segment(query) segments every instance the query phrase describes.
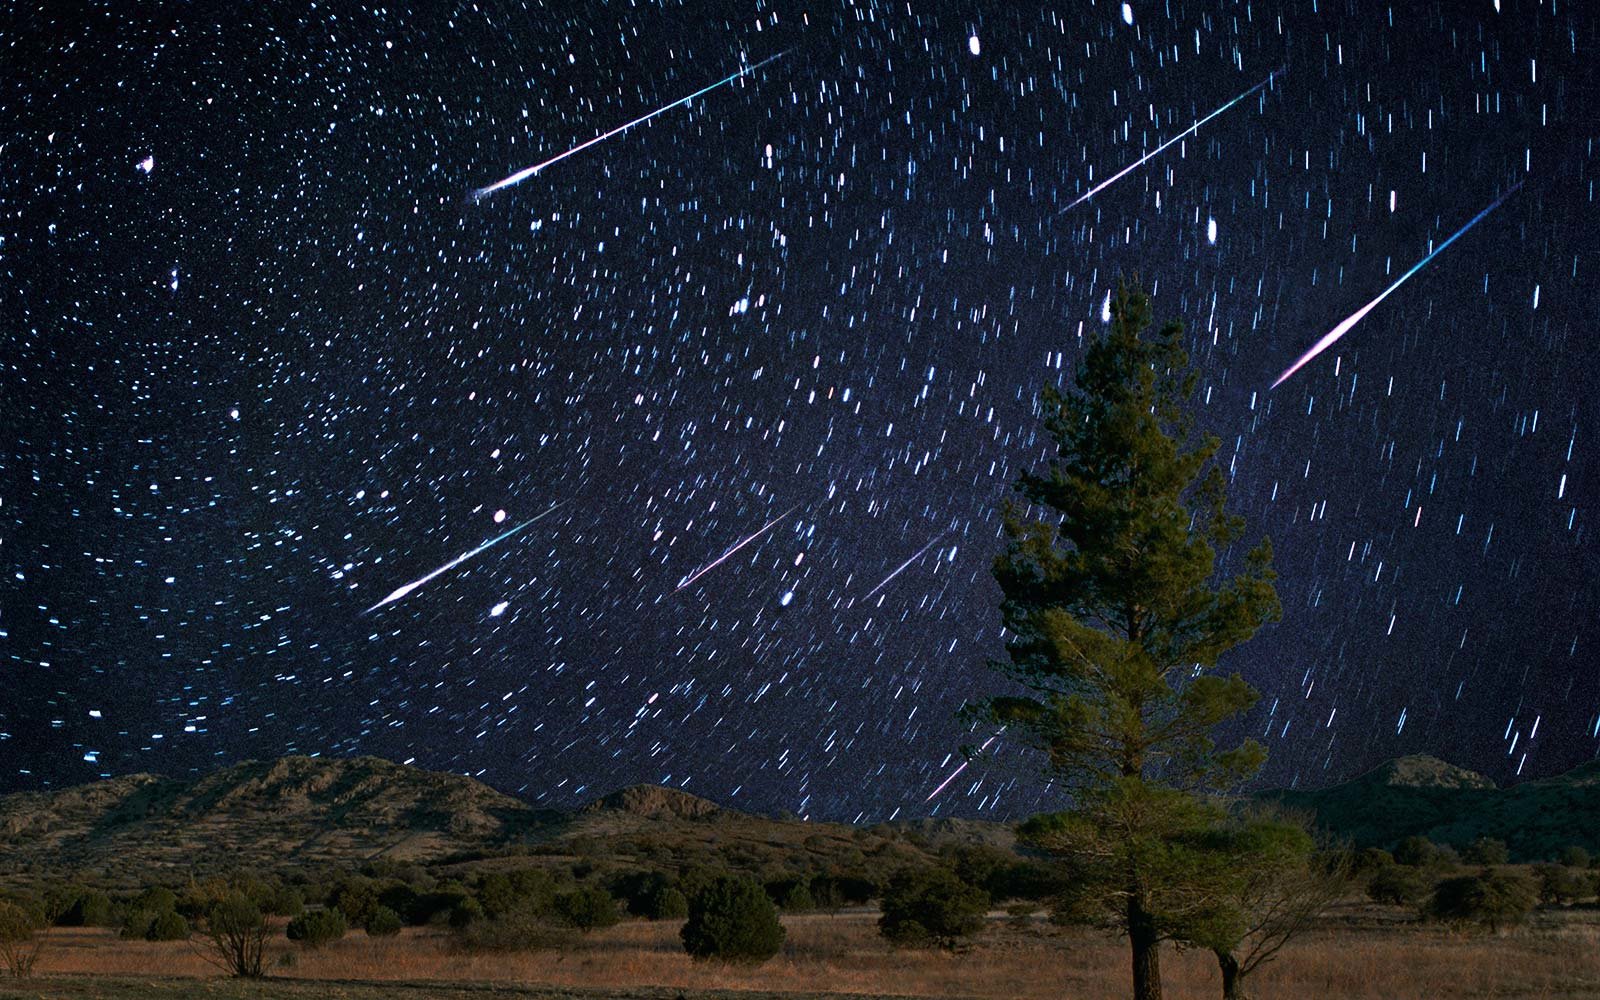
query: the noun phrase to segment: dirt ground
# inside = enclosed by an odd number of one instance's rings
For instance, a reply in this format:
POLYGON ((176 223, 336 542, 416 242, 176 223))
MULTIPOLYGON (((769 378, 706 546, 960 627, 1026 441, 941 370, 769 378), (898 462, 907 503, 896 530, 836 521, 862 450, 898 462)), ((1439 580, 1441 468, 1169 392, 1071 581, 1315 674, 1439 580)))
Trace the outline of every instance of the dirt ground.
MULTIPOLYGON (((52 930, 31 979, 0 981, 0 1000, 26 997, 32 1000, 175 1000, 186 997, 274 1000, 327 997, 351 1000, 474 1000, 484 998, 623 1000, 762 1000, 861 997, 969 997, 987 1000, 1118 1000, 1128 995, 1127 955, 1121 941, 1091 930, 1055 928, 1043 922, 994 921, 963 954, 900 950, 883 943, 869 915, 785 917, 788 937, 781 955, 758 967, 691 962, 680 949, 676 923, 628 922, 551 949, 508 953, 463 953, 446 932, 413 928, 394 938, 370 938, 358 931, 320 950, 306 950, 277 935, 269 944, 267 980, 251 983, 226 979, 207 962, 199 941, 167 943, 119 940, 111 930, 52 930)), ((1326 927, 1296 942, 1249 980, 1260 998, 1327 998, 1331 1000, 1435 1000, 1453 997, 1505 1000, 1600 997, 1600 910, 1545 914, 1533 925, 1502 934, 1455 933, 1366 906, 1335 914, 1326 927)), ((1170 1000, 1213 1000, 1221 994, 1214 960, 1209 954, 1168 950, 1161 958, 1170 1000)))

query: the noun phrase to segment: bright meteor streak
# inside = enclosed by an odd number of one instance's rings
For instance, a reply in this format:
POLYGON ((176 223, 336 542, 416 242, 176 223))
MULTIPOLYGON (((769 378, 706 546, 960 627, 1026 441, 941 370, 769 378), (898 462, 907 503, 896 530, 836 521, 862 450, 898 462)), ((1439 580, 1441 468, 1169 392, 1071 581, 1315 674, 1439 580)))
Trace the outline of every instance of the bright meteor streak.
POLYGON ((544 512, 489 540, 424 576, 397 589, 362 613, 367 614, 387 604, 398 601, 433 579, 452 569, 498 543, 514 535, 545 516, 561 505, 560 501, 544 512))
MULTIPOLYGON (((969 766, 970 760, 963 762, 937 787, 925 798, 924 803, 931 801, 937 796, 957 777, 969 766)), ((992 736, 981 745, 978 752, 983 752, 1004 732, 1003 728, 992 736)))
POLYGON ((765 533, 777 523, 787 517, 799 507, 798 503, 766 523, 762 528, 731 547, 715 560, 698 570, 682 582, 675 588, 674 593, 688 587, 701 577, 730 557, 740 549, 765 533))
POLYGON ((950 529, 947 529, 925 545, 909 558, 901 564, 870 591, 860 599, 864 603, 902 572, 915 562, 935 544, 948 534, 950 529))
POLYGON ((1272 389, 1277 387, 1343 336, 1389 295, 1453 242, 1489 214, 1522 186, 1522 182, 1518 182, 1402 275, 1379 295, 1327 333, 1303 354, 1272 383, 1272 389))
POLYGON ((787 54, 785 50, 654 111, 593 138, 558 155, 517 172, 493 184, 477 189, 473 193, 473 199, 481 199, 501 189, 517 184, 547 167, 589 147, 612 137, 681 105, 686 104, 705 93, 734 81, 757 70, 787 54))
POLYGON ((1105 188, 1185 137, 1195 132, 1200 127, 1257 91, 1271 83, 1274 77, 1284 72, 1283 68, 1274 71, 1264 80, 1242 93, 1201 119, 1197 120, 1189 127, 1089 190, 1072 202, 1057 214, 1062 214, 1089 199, 1105 188))

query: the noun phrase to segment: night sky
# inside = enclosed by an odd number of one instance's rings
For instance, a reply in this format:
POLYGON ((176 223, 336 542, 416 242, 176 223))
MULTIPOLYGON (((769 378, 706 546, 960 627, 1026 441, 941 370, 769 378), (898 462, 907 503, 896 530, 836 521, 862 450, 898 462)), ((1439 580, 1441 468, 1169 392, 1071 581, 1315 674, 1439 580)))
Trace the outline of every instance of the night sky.
POLYGON ((1595 354, 1600 302, 1600 8, 1576 1, 1348 2, 524 4, 133 5, 32 4, 0 18, 0 790, 50 787, 143 770, 182 775, 282 753, 369 754, 472 775, 536 801, 565 807, 630 782, 668 783, 740 808, 863 821, 937 813, 1006 819, 1055 802, 1035 762, 1002 738, 929 801, 978 733, 954 717, 967 697, 1000 689, 998 591, 989 574, 1011 481, 1048 454, 1034 399, 1069 377, 1119 277, 1141 277, 1159 319, 1182 319, 1199 375, 1199 422, 1220 437, 1233 505, 1275 543, 1285 618, 1224 660, 1263 692, 1242 728, 1268 745, 1264 784, 1327 785, 1401 753, 1432 753, 1506 781, 1559 773, 1600 749, 1600 562, 1593 533, 1600 464, 1595 354), (1280 386, 1287 367, 1504 195, 1503 201, 1280 386), (488 194, 473 194, 661 108, 662 112, 488 194), (494 541, 394 600, 384 598, 494 541))

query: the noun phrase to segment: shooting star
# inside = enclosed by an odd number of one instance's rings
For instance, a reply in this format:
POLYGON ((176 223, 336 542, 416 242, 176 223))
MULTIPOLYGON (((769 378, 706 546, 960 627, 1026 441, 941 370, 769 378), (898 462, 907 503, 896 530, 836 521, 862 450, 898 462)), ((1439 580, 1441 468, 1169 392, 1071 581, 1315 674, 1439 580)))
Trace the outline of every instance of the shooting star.
POLYGON ((951 529, 947 528, 900 565, 864 596, 860 599, 863 603, 868 600, 901 573, 915 562, 933 546, 949 533, 951 529))
POLYGON ((1272 71, 1267 78, 1229 101, 1203 118, 1197 120, 1186 129, 1158 146, 1121 170, 1092 188, 1072 202, 1057 215, 1062 214, 1088 200, 1105 188, 1185 137, 1196 132, 1199 127, 1205 124, 1249 96, 1271 83, 1274 78, 1284 72, 1284 67, 1272 71))
POLYGON ((496 544, 516 534, 548 514, 560 506, 562 502, 558 502, 545 511, 465 553, 426 575, 400 587, 366 610, 361 614, 368 614, 387 604, 398 601, 438 576, 445 573, 496 544))
POLYGON ((587 148, 621 133, 681 105, 686 104, 709 91, 730 83, 758 70, 787 54, 789 50, 784 50, 650 113, 595 137, 556 156, 524 169, 490 185, 474 190, 471 196, 477 201, 501 189, 517 184, 550 166, 587 148))
POLYGON ((1275 388, 1341 338, 1389 295, 1453 242, 1489 214, 1522 186, 1522 182, 1518 182, 1402 275, 1379 295, 1327 333, 1277 378, 1271 385, 1275 388))
MULTIPOLYGON (((968 767, 971 761, 967 760, 961 763, 948 777, 925 798, 924 804, 931 801, 937 796, 957 777, 968 767)), ((993 735, 981 745, 978 752, 982 753, 1005 731, 1003 726, 997 733, 993 735)))
POLYGON ((674 593, 686 588, 749 543, 764 534, 777 523, 790 515, 799 507, 798 503, 766 523, 762 528, 737 543, 712 562, 698 570, 675 587, 674 593))

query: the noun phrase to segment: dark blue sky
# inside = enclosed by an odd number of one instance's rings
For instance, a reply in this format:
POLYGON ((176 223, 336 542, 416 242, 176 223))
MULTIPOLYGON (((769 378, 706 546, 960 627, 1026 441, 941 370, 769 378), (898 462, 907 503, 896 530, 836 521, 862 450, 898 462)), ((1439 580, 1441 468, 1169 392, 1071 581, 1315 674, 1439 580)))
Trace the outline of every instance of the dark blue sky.
POLYGON ((37 788, 141 770, 181 774, 279 753, 372 754, 470 774, 542 802, 569 804, 633 781, 666 782, 741 807, 864 820, 919 814, 1022 815, 1043 802, 1037 766, 1005 744, 925 801, 959 764, 958 706, 996 685, 998 508, 1016 474, 1045 455, 1033 398, 1069 375, 1118 277, 1140 277, 1160 319, 1182 319, 1200 377, 1199 421, 1221 437, 1234 505, 1275 542, 1285 618, 1230 658, 1264 694, 1247 727, 1270 747, 1266 783, 1326 784, 1400 753, 1430 752, 1504 780, 1559 772, 1596 754, 1600 573, 1591 526, 1596 488, 1597 22, 1583 3, 1099 3, 1062 4, 423 5, 423 11, 300 3, 218 19, 183 5, 123 7, 65 20, 55 6, 6 13, 0 207, 0 789, 37 788), (1285 384, 1268 387, 1304 351, 1517 183, 1523 186, 1285 384), (782 58, 479 200, 470 193, 782 52, 782 58), (550 515, 368 615, 375 602, 558 503, 550 515), (1084 202, 1075 199, 1280 69, 1278 76, 1084 202))

